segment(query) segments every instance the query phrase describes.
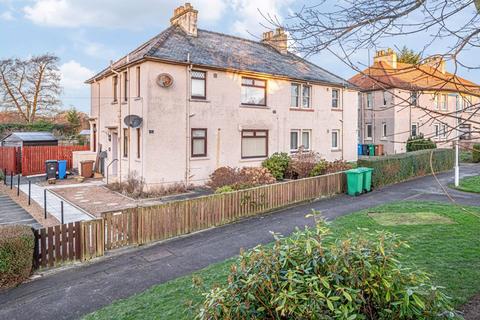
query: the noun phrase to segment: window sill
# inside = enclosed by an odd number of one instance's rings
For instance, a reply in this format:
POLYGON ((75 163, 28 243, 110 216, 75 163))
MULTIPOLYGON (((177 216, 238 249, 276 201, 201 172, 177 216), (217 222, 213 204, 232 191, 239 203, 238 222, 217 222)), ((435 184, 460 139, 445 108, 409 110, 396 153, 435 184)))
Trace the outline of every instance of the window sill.
POLYGON ((115 105, 118 104, 118 101, 115 101, 111 102, 111 105, 115 105))
POLYGON ((197 98, 190 98, 189 101, 192 102, 206 103, 210 103, 211 101, 209 100, 197 98))
POLYGON ((312 108, 296 108, 292 107, 288 110, 293 111, 309 112, 313 112, 316 111, 312 108))
POLYGON ((190 161, 199 161, 210 160, 210 157, 204 156, 206 157, 190 157, 190 161))
POLYGON ((141 159, 137 159, 139 158, 135 159, 135 162, 140 163, 142 162, 141 159))
POLYGON ((262 109, 267 110, 271 109, 271 108, 267 106, 255 105, 250 105, 242 104, 241 103, 240 108, 251 109, 262 109))
POLYGON ((331 111, 342 112, 343 112, 343 108, 331 108, 331 111))
POLYGON ((331 152, 342 152, 342 149, 337 149, 339 148, 335 149, 331 149, 331 152))
POLYGON ((129 104, 128 103, 128 101, 124 101, 120 104, 125 105, 129 104))
POLYGON ((259 157, 257 158, 244 158, 239 160, 240 163, 250 162, 254 162, 263 161, 267 159, 269 157, 259 157))
POLYGON ((138 101, 142 100, 142 97, 136 97, 135 96, 134 101, 138 101))

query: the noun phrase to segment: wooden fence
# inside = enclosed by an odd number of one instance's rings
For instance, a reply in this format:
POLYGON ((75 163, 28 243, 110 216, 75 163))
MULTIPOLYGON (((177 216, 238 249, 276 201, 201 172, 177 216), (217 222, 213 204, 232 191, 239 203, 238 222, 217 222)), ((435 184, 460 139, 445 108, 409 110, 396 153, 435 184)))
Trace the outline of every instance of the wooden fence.
POLYGON ((15 174, 17 173, 17 153, 18 151, 16 147, 0 147, 0 169, 3 173, 6 170, 8 174, 12 172, 15 174))
MULTIPOLYGON (((56 265, 57 262, 64 262, 63 248, 66 244, 70 247, 70 239, 78 242, 79 254, 72 259, 84 261, 102 255, 107 251, 131 245, 138 245, 166 239, 226 224, 243 218, 268 212, 272 210, 298 203, 345 192, 346 188, 346 178, 343 172, 327 175, 285 182, 222 194, 217 194, 191 199, 176 201, 159 205, 129 209, 121 211, 105 213, 102 219, 80 223, 78 231, 74 231, 74 236, 63 240, 63 234, 57 236, 56 230, 42 229, 37 239, 41 243, 40 248, 36 256, 39 261, 36 265, 42 267, 56 265), (57 256, 57 242, 61 248, 57 256)), ((63 232, 63 226, 59 229, 63 232)), ((73 247, 77 248, 77 242, 73 247)))
POLYGON ((43 173, 45 172, 45 160, 67 160, 67 169, 71 169, 73 164, 73 151, 84 151, 89 150, 89 146, 30 146, 22 148, 22 175, 25 176, 43 173))

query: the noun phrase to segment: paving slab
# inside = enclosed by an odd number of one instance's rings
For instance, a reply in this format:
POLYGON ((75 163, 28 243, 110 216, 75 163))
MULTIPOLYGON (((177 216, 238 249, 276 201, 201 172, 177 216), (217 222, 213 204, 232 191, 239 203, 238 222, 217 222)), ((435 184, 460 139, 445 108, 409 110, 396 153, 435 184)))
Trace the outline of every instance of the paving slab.
MULTIPOLYGON (((0 319, 31 319, 34 314, 36 319, 77 319, 118 299, 122 299, 143 291, 154 285, 166 282, 175 278, 186 275, 212 264, 237 255, 241 247, 246 249, 273 241, 270 231, 288 235, 298 227, 313 225, 313 219, 304 217, 313 209, 320 210, 325 218, 331 220, 343 215, 394 201, 407 200, 422 200, 449 201, 432 176, 386 187, 358 197, 342 195, 278 211, 268 215, 258 216, 235 223, 167 241, 150 246, 128 249, 119 254, 107 256, 101 260, 58 272, 21 285, 14 289, 0 293, 0 319)), ((460 204, 480 206, 480 195, 468 194, 449 189, 450 195, 460 204)), ((480 175, 480 166, 462 166, 462 175, 480 175)), ((442 184, 447 185, 453 178, 453 173, 449 172, 437 175, 442 184)))

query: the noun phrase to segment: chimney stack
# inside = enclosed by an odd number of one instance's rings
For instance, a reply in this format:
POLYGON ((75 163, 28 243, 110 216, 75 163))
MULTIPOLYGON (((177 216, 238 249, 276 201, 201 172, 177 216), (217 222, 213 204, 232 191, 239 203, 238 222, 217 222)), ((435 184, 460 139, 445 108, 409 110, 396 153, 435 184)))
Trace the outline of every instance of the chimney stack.
POLYGON ((194 9, 190 3, 185 3, 185 5, 179 7, 174 10, 174 16, 170 20, 172 26, 177 25, 181 27, 188 35, 197 37, 197 21, 198 11, 194 9))
POLYGON ((383 50, 377 51, 375 56, 374 59, 374 63, 382 62, 386 63, 392 67, 393 69, 397 69, 397 54, 390 48, 386 49, 388 50, 383 50))
POLYGON ((439 71, 444 74, 445 74, 446 70, 445 69, 445 65, 446 65, 445 61, 442 56, 437 55, 435 56, 430 57, 426 59, 425 59, 423 64, 431 67, 439 71))
POLYGON ((267 44, 271 46, 281 53, 285 55, 288 51, 288 37, 283 28, 277 28, 274 33, 273 31, 264 32, 262 42, 267 44))

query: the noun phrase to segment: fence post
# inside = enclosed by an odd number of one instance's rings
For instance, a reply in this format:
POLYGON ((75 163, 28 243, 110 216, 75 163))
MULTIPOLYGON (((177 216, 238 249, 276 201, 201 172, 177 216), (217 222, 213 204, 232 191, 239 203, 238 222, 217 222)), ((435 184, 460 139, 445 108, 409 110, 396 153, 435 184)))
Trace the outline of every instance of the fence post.
POLYGON ((7 170, 5 167, 3 172, 4 174, 4 185, 7 185, 7 170))
POLYGON ((44 218, 47 219, 47 191, 48 190, 44 189, 44 218))
POLYGON ((20 194, 20 176, 21 178, 20 174, 18 174, 17 179, 17 196, 21 195, 20 194))
POLYGON ((61 223, 63 226, 64 222, 64 203, 65 202, 61 201, 61 223))
POLYGON ((29 183, 28 190, 28 204, 30 207, 31 203, 31 180, 29 180, 28 183, 29 183))
POLYGON ((12 191, 13 187, 13 171, 11 171, 10 176, 10 188, 12 191))

